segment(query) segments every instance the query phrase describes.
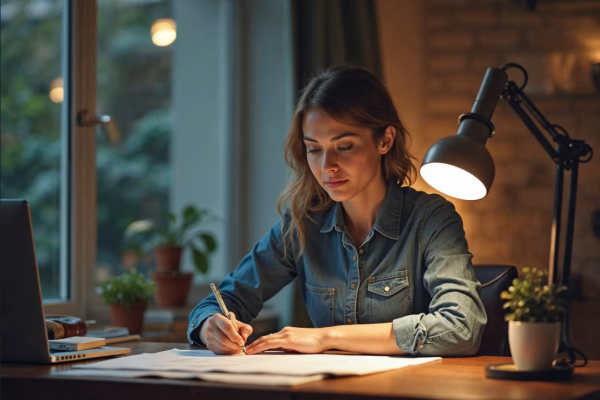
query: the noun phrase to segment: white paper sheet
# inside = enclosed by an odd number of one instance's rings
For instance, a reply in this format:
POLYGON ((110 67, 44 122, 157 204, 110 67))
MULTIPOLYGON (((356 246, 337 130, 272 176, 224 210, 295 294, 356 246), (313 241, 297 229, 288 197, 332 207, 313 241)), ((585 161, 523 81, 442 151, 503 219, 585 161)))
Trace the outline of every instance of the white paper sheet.
POLYGON ((262 374, 304 376, 327 374, 339 376, 346 375, 362 375, 391 370, 425 363, 441 359, 440 357, 415 358, 409 357, 357 355, 322 354, 302 354, 288 353, 281 351, 270 351, 255 355, 246 355, 242 353, 238 356, 217 355, 209 350, 183 350, 173 349, 167 351, 130 356, 94 363, 73 366, 74 369, 131 370, 156 371, 176 371, 200 373, 211 372, 222 372, 242 374, 262 374))
POLYGON ((170 379, 199 379, 207 381, 236 384, 248 385, 271 386, 294 386, 324 379, 327 375, 321 374, 306 376, 277 375, 267 374, 250 374, 218 373, 214 372, 206 373, 167 371, 114 370, 92 369, 83 369, 79 368, 65 371, 54 372, 53 375, 65 376, 94 377, 100 376, 105 377, 128 378, 153 377, 160 377, 170 379))

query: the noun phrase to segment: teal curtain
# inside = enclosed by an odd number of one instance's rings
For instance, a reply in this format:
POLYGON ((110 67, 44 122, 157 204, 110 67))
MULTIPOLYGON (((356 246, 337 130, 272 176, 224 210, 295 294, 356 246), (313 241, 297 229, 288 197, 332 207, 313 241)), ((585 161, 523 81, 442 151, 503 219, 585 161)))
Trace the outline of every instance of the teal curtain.
MULTIPOLYGON (((295 94, 318 72, 332 66, 349 65, 365 67, 378 76, 383 80, 376 17, 375 0, 293 0, 292 7, 295 77, 295 94)), ((313 327, 300 294, 298 284, 296 279, 293 298, 293 314, 292 325, 299 327, 313 327)))

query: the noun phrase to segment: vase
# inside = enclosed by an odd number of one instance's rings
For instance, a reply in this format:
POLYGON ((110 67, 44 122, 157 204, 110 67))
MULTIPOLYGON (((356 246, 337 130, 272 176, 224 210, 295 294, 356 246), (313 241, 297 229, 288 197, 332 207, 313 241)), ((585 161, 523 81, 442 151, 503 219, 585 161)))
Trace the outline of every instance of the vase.
POLYGON ((550 323, 535 322, 509 321, 509 345, 514 363, 518 371, 535 371, 548 370, 552 369, 553 362, 557 354, 560 342, 560 334, 561 322, 550 323))
POLYGON ((147 306, 147 302, 136 302, 129 308, 126 307, 120 304, 110 304, 112 325, 116 327, 126 327, 129 331, 130 334, 139 334, 142 330, 144 318, 144 312, 147 306))

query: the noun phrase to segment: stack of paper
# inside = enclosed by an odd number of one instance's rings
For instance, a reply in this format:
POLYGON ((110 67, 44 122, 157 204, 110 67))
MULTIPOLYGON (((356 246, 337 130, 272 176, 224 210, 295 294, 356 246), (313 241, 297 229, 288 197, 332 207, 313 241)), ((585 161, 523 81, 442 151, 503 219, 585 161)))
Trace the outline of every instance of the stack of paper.
POLYGON ((161 376, 167 378, 195 378, 213 381, 245 384, 290 386, 322 379, 329 375, 337 376, 352 375, 363 375, 421 364, 441 359, 437 357, 421 358, 360 355, 320 354, 294 354, 278 351, 270 351, 255 355, 224 356, 215 354, 209 350, 183 350, 173 349, 168 351, 124 357, 91 364, 74 365, 72 370, 57 373, 59 374, 83 376, 96 375, 119 377, 161 376))

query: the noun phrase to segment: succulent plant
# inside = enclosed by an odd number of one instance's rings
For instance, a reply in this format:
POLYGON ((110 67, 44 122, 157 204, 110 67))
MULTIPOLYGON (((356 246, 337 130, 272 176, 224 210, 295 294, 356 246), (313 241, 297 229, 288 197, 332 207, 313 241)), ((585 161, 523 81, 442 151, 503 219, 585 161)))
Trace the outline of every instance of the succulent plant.
POLYGON ((501 299, 508 301, 502 307, 509 311, 505 316, 505 321, 542 322, 560 322, 566 309, 567 301, 567 287, 565 286, 552 284, 548 286, 548 275, 546 271, 535 269, 523 268, 524 277, 514 279, 511 286, 508 290, 501 293, 501 299))

